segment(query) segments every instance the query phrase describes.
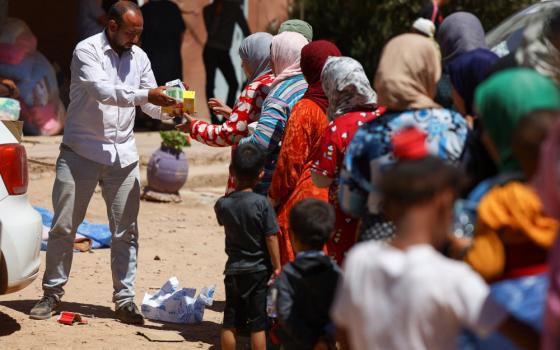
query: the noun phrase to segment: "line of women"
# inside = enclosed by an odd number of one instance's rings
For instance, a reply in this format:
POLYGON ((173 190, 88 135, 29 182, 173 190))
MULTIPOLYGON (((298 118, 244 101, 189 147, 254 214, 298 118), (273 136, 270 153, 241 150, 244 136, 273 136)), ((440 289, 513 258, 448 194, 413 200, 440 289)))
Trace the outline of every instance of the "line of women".
MULTIPOLYGON (((525 55, 534 58, 517 64, 528 68, 503 69, 504 63, 485 46, 483 26, 473 14, 460 12, 447 17, 438 31, 437 41, 413 33, 396 36, 384 46, 372 87, 360 63, 349 57, 343 57, 335 44, 323 40, 313 41, 309 26, 298 22, 276 36, 259 32, 247 37, 241 45, 240 54, 249 81, 231 112, 227 111, 224 125, 212 125, 190 117, 181 128, 197 140, 212 146, 234 146, 240 143, 255 143, 265 150, 267 160, 263 180, 254 190, 268 197, 276 209, 280 228, 279 239, 283 265, 294 259, 288 219, 291 208, 302 199, 314 198, 330 202, 336 208, 336 230, 324 250, 341 264, 348 249, 361 240, 391 240, 395 231, 394 224, 384 215, 383 201, 375 184, 395 160, 391 140, 393 135, 404 128, 414 127, 426 133, 429 153, 461 168, 468 176, 463 198, 458 202, 454 232, 458 234, 446 245, 444 254, 466 262, 492 285, 492 292, 514 315, 549 335, 545 343, 548 349, 559 348, 560 338, 554 337, 560 324, 559 279, 552 279, 546 320, 543 324, 545 300, 549 284, 547 259, 557 237, 560 198, 556 181, 558 156, 560 94, 555 83, 534 70, 543 65, 529 46, 525 55), (553 129, 544 152, 539 147, 553 129), (540 156, 549 161, 539 163, 540 156)), ((498 333, 483 341, 467 333, 462 341, 463 348, 492 349, 516 349, 498 333)), ((553 31, 544 30, 540 42, 557 42, 553 31)), ((553 259, 559 262, 560 250, 553 259)))

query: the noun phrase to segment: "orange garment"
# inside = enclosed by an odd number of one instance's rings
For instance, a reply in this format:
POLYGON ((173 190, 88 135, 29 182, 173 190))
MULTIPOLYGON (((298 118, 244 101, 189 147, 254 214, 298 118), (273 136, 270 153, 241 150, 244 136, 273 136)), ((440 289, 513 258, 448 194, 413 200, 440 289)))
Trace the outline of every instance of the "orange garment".
POLYGON ((466 257, 466 262, 487 281, 493 281, 506 278, 514 272, 546 264, 548 252, 556 237, 559 226, 558 221, 544 213, 542 203, 533 189, 527 184, 514 181, 502 186, 497 186, 484 196, 479 205, 477 224, 473 244, 466 257))
POLYGON ((328 124, 325 112, 314 102, 308 99, 301 99, 293 108, 286 127, 276 168, 269 191, 269 196, 277 205, 277 213, 280 232, 278 236, 282 265, 294 260, 294 253, 289 235, 289 214, 293 206, 298 202, 307 198, 314 198, 328 202, 328 188, 320 189, 313 184, 310 171, 312 164, 312 159, 320 144, 321 138, 328 124))

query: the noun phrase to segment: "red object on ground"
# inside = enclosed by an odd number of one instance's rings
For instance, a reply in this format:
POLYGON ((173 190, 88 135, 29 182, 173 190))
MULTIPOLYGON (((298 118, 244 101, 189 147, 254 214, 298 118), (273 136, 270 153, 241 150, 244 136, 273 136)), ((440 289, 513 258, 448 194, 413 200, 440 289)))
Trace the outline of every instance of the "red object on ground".
POLYGON ((81 315, 77 313, 64 311, 62 312, 61 312, 57 320, 59 323, 69 325, 73 325, 74 323, 83 324, 87 324, 87 321, 82 319, 81 315))

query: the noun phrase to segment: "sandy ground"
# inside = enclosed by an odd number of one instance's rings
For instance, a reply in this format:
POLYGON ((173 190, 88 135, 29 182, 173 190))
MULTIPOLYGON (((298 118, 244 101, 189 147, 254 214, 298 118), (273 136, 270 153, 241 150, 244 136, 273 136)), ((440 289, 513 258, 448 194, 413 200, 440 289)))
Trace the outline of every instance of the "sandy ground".
MULTIPOLYGON (((60 310, 78 312, 95 316, 88 319, 89 325, 67 326, 56 323, 55 318, 45 321, 30 320, 26 315, 37 299, 42 295, 40 278, 22 291, 0 297, 0 349, 67 349, 71 348, 90 349, 219 349, 219 333, 224 303, 223 278, 222 273, 225 260, 223 230, 217 225, 212 206, 223 192, 226 180, 229 149, 211 148, 195 143, 187 152, 191 165, 189 180, 181 192, 184 201, 179 204, 164 204, 142 201, 139 215, 140 243, 138 270, 136 286, 136 302, 140 304, 145 292, 157 289, 171 276, 177 276, 182 285, 199 289, 205 285, 217 284, 216 299, 213 306, 206 310, 203 323, 199 325, 179 325, 148 322, 142 327, 125 325, 113 319, 112 286, 110 267, 110 253, 108 249, 96 250, 90 253, 75 253, 70 278, 60 310), (178 333, 185 341, 178 343, 152 343, 135 333, 142 330, 178 333)), ((32 204, 52 210, 51 191, 54 178, 54 164, 58 151, 59 138, 39 138, 24 139, 30 161, 30 174, 29 197, 32 204)), ((145 169, 151 152, 159 146, 159 135, 153 133, 137 134, 138 149, 141 155, 143 184, 146 180, 145 169)), ((86 219, 96 223, 107 223, 105 205, 99 191, 95 192, 86 219)), ((41 252, 42 262, 40 277, 43 273, 45 254, 41 252)))

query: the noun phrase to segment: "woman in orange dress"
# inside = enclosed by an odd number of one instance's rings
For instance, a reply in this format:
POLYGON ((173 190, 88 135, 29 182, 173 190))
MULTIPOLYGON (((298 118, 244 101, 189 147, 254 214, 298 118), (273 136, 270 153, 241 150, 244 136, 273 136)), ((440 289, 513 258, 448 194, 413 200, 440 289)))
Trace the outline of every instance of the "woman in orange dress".
POLYGON ((328 105, 328 100, 323 91, 320 78, 323 67, 328 57, 341 55, 339 50, 333 43, 323 40, 310 43, 303 48, 301 54, 301 69, 309 86, 307 91, 300 101, 294 106, 286 127, 276 168, 269 191, 269 196, 277 211, 278 220, 280 229, 279 238, 281 257, 281 261, 283 265, 291 261, 295 258, 289 234, 289 214, 293 206, 298 202, 306 198, 313 198, 328 201, 328 190, 319 188, 312 183, 310 170, 312 165, 313 156, 319 147, 322 135, 328 124, 326 113, 328 105))

